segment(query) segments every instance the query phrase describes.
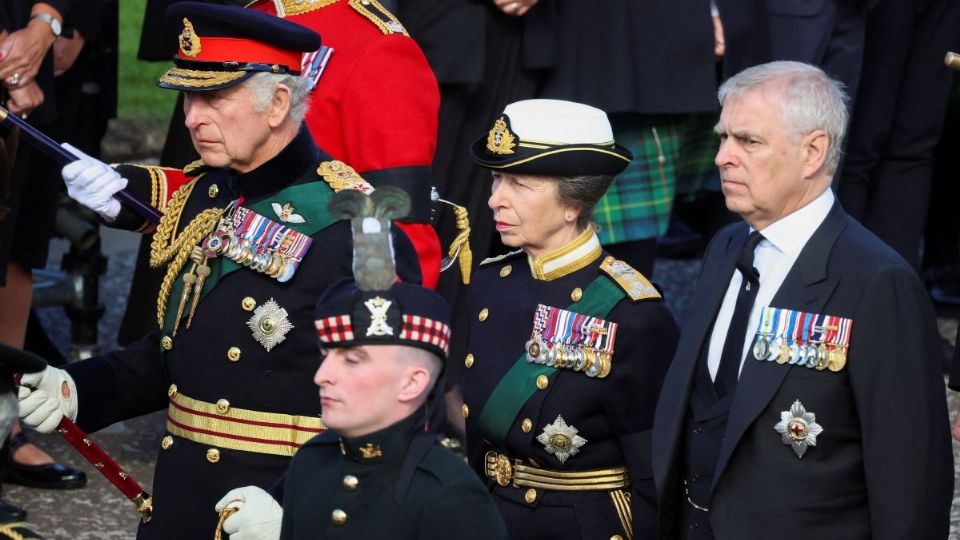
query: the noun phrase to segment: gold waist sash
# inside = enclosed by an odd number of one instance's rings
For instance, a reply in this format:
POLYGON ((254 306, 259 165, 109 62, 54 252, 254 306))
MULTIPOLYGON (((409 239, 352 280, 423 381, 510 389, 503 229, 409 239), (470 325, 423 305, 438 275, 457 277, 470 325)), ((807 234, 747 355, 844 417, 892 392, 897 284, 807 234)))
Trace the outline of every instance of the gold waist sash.
POLYGON ((214 404, 201 401, 177 393, 170 398, 166 429, 173 435, 202 444, 222 448, 274 455, 291 456, 309 439, 325 430, 322 420, 318 417, 288 415, 234 408, 224 403, 214 404))
POLYGON ((490 450, 485 456, 485 468, 486 476, 494 480, 501 486, 523 487, 562 491, 592 491, 621 489, 629 486, 629 474, 625 466, 583 471, 558 471, 526 465, 520 460, 490 450))

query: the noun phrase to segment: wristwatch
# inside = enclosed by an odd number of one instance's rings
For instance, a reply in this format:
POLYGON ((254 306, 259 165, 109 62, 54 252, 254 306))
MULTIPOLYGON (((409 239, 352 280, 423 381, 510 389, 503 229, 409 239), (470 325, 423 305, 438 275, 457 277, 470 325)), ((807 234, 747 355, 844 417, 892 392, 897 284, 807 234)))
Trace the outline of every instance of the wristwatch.
POLYGON ((62 27, 61 22, 51 15, 46 13, 38 13, 31 16, 29 20, 37 19, 45 22, 50 25, 51 30, 55 36, 59 37, 61 35, 62 27))

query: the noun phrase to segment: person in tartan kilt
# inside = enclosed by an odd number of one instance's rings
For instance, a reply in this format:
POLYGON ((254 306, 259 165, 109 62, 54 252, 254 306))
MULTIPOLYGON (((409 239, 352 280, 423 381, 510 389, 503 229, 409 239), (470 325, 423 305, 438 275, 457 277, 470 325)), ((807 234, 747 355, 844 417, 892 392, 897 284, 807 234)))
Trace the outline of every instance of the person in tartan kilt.
POLYGON ((590 221, 594 206, 614 177, 630 163, 631 153, 616 143, 605 112, 586 105, 560 100, 525 100, 508 105, 488 133, 476 141, 470 149, 476 163, 492 171, 492 192, 488 201, 502 242, 518 251, 482 262, 471 287, 467 313, 472 322, 466 343, 463 408, 469 464, 487 481, 512 538, 655 539, 656 509, 650 459, 650 436, 655 402, 679 335, 674 320, 656 288, 639 272, 604 251, 590 221))

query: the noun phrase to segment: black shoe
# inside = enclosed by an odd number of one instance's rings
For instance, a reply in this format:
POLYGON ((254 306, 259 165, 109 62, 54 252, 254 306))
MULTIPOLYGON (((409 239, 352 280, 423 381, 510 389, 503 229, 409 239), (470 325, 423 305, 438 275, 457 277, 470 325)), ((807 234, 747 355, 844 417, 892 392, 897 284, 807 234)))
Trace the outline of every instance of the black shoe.
POLYGON ((27 510, 0 498, 0 523, 6 523, 25 520, 27 516, 27 510))
POLYGON ((84 487, 87 481, 85 473, 79 470, 64 466, 58 463, 53 463, 41 465, 26 465, 17 462, 12 458, 18 448, 30 442, 21 431, 15 435, 11 435, 8 442, 7 464, 5 474, 3 478, 4 482, 28 487, 46 489, 78 489, 84 487))

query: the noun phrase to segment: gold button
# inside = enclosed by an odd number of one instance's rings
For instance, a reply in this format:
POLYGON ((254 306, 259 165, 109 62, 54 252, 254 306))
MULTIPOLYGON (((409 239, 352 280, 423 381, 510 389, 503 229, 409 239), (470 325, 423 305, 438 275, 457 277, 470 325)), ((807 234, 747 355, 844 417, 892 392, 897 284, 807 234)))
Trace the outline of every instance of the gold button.
POLYGON ((347 513, 340 509, 334 509, 331 515, 331 519, 333 524, 340 526, 345 524, 347 520, 347 513))
POLYGON ((169 336, 163 336, 160 342, 163 349, 166 350, 171 350, 173 346, 173 341, 171 337, 169 336))
POLYGON ((168 397, 172 399, 176 397, 178 394, 178 389, 176 385, 172 383, 168 389, 168 397))
POLYGON ((211 184, 208 189, 208 195, 210 198, 214 198, 218 196, 219 190, 218 186, 215 184, 211 184))
POLYGON ((485 308, 481 309, 478 315, 478 319, 480 322, 484 322, 488 318, 489 314, 489 310, 488 308, 485 308))
POLYGON ((461 410, 462 410, 462 414, 464 418, 468 418, 469 414, 469 408, 467 404, 463 404, 461 410))
POLYGON ((216 410, 218 414, 224 415, 228 413, 230 409, 230 404, 228 400, 224 399, 219 399, 216 404, 216 410))
POLYGON ((244 298, 243 297, 241 305, 243 310, 248 311, 253 311, 256 307, 256 300, 253 298, 248 296, 244 298))
POLYGON ((228 349, 227 356, 228 360, 232 362, 236 362, 240 360, 241 354, 241 350, 237 347, 231 347, 228 349))
POLYGON ((206 452, 206 457, 207 461, 213 464, 219 462, 220 458, 220 451, 215 448, 209 448, 206 452))
POLYGON ((163 438, 161 442, 161 448, 164 450, 168 450, 173 444, 173 440, 172 436, 168 435, 164 437, 163 438))
POLYGON ((355 491, 359 485, 359 481, 357 477, 352 475, 346 475, 343 479, 343 484, 344 488, 348 491, 355 491))
POLYGON ((612 256, 608 256, 604 259, 604 263, 611 264, 615 261, 615 258, 612 256))
POLYGON ((579 302, 582 297, 583 292, 581 288, 578 287, 573 289, 571 293, 571 297, 572 301, 577 302, 579 302))
POLYGON ((537 497, 537 493, 535 489, 531 488, 526 490, 524 494, 524 499, 529 505, 535 502, 537 497))
POLYGON ((522 422, 521 424, 521 428, 524 433, 529 433, 532 429, 532 422, 529 418, 525 418, 522 422))
POLYGON ((623 537, 620 535, 614 535, 609 539, 612 540, 623 540, 623 537))
POLYGON ((536 385, 539 390, 544 390, 548 387, 549 383, 549 378, 545 375, 539 375, 536 380, 536 385))
POLYGON ((467 354, 467 355, 464 362, 465 367, 469 369, 470 368, 474 365, 474 356, 471 354, 467 354))
POLYGON ((502 277, 506 277, 510 275, 512 271, 512 266, 510 265, 506 265, 500 269, 499 275, 502 277))

